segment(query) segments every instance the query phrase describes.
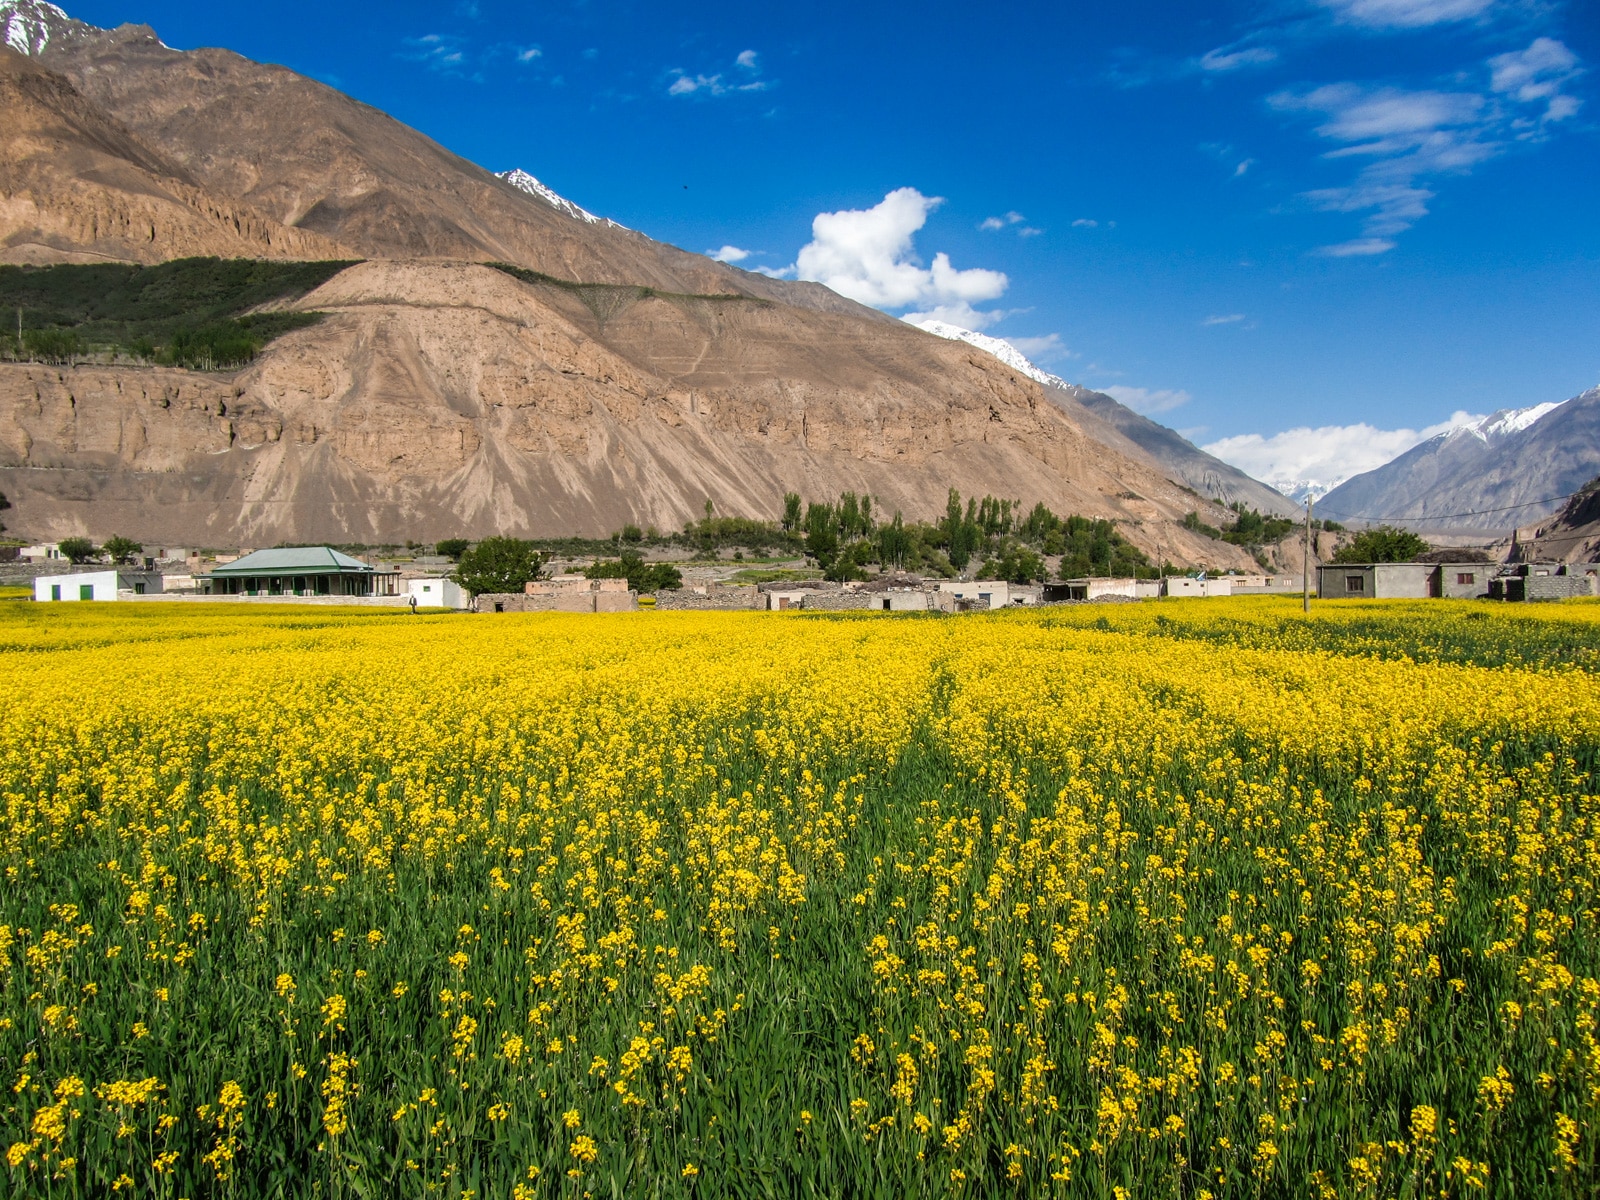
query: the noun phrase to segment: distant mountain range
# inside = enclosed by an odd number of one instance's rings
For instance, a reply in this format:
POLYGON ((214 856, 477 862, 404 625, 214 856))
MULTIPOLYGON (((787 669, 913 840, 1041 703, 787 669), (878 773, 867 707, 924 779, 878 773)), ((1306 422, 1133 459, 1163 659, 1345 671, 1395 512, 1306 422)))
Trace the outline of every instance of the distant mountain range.
POLYGON ((1349 479, 1318 501, 1318 513, 1337 520, 1370 522, 1395 521, 1425 532, 1499 533, 1536 522, 1562 508, 1563 500, 1600 473, 1600 387, 1563 402, 1501 411, 1423 442, 1381 467, 1349 479))

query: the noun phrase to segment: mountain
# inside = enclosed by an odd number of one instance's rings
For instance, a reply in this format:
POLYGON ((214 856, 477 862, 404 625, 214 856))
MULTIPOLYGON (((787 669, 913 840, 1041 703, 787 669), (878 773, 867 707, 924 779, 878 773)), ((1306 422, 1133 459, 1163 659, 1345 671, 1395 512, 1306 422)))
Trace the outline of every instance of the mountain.
POLYGON ((1501 533, 1558 511, 1563 497, 1576 491, 1600 471, 1600 387, 1563 402, 1501 411, 1425 441, 1381 467, 1349 479, 1317 503, 1320 514, 1340 520, 1404 520, 1409 527, 1438 532, 1501 533))
POLYGON ((1046 388, 1046 394, 1096 439, 1135 458, 1146 460, 1203 496, 1224 504, 1241 503, 1264 514, 1293 515, 1301 510, 1284 495, 1233 466, 1203 451, 1176 432, 1133 411, 1108 395, 1075 385, 1034 365, 1010 342, 941 321, 919 321, 916 326, 938 336, 963 341, 982 349, 1046 388))
POLYGON ((916 518, 942 511, 949 487, 1113 519, 1138 546, 1173 563, 1249 566, 1246 552, 1182 529, 1182 516, 1197 506, 1212 525, 1222 514, 1083 416, 1034 379, 974 347, 939 339, 815 284, 771 280, 650 239, 571 204, 527 174, 496 177, 380 112, 293 72, 216 49, 174 51, 144 25, 96 30, 37 0, 0 0, 9 56, 6 69, 21 80, 0 137, 33 138, 6 167, 36 172, 0 198, 6 254, 25 261, 150 260, 181 254, 365 258, 291 306, 326 318, 274 340, 245 371, 204 373, 118 363, 0 364, 0 487, 15 505, 13 526, 39 536, 124 533, 154 542, 219 546, 314 540, 373 542, 506 532, 527 536, 604 535, 629 522, 671 530, 700 515, 708 498, 723 515, 776 517, 786 489, 814 498, 856 489, 916 518), (133 211, 144 224, 73 218, 79 196, 109 212, 133 211))

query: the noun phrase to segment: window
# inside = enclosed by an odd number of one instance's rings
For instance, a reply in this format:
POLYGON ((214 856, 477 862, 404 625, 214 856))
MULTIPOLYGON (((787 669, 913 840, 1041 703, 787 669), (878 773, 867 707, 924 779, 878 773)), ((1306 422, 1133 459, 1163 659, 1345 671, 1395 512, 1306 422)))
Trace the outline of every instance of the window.
POLYGON ((1347 594, 1364 594, 1364 588, 1365 580, 1364 576, 1358 575, 1347 575, 1345 580, 1347 594))
POLYGON ((134 593, 137 595, 144 595, 146 591, 146 586, 144 582, 140 581, 136 581, 134 585, 134 593))
POLYGON ((51 601, 60 601, 62 598, 62 590, 60 584, 51 585, 51 601))
POLYGON ((1475 573, 1464 572, 1457 574, 1457 584, 1460 586, 1469 586, 1475 584, 1475 573))
POLYGON ((79 590, 80 594, 79 599, 82 601, 91 601, 95 600, 94 587, 91 583, 86 585, 80 585, 79 590))

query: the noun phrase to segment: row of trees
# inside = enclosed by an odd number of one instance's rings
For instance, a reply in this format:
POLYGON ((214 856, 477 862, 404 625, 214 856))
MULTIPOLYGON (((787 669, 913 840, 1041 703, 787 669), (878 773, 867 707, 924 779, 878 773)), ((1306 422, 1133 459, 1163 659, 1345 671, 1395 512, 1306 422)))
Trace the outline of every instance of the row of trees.
POLYGON ((783 526, 802 535, 804 552, 833 580, 861 578, 868 566, 951 577, 978 563, 977 574, 1019 583, 1042 581, 1046 576, 1045 556, 1060 556, 1062 579, 1093 575, 1157 575, 1147 557, 1124 538, 1111 521, 1079 516, 1058 516, 1041 502, 1022 517, 1016 503, 991 496, 963 499, 957 489, 950 489, 943 517, 933 522, 907 522, 898 511, 885 524, 876 522, 871 498, 846 491, 837 501, 803 503, 797 493, 785 496, 783 526))

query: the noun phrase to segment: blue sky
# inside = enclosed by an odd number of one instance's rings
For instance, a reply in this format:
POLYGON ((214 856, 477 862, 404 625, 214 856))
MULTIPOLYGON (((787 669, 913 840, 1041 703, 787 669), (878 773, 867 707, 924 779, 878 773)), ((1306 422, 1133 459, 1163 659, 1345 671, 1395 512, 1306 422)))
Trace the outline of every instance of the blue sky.
POLYGON ((1340 463, 1372 466, 1453 416, 1564 399, 1600 381, 1600 5, 1580 0, 1124 0, 1119 4, 570 3, 281 1, 270 9, 157 0, 85 0, 67 11, 101 26, 143 20, 178 48, 217 44, 312 75, 392 114, 489 169, 523 168, 583 206, 692 251, 745 250, 740 266, 811 274, 897 312, 936 312, 1014 341, 1049 370, 1116 395, 1265 475, 1325 477, 1340 463))

